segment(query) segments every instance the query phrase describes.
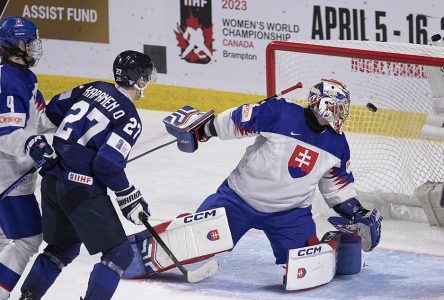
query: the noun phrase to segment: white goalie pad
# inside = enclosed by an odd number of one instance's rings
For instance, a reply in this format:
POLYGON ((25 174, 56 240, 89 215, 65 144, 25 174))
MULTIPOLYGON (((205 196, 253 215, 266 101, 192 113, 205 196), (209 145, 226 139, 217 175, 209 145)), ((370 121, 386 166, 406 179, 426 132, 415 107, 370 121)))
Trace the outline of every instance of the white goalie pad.
POLYGON ((321 243, 316 245, 300 248, 290 250, 286 269, 285 282, 284 282, 286 290, 301 290, 316 287, 330 282, 334 277, 336 270, 336 249, 326 243, 321 243))
MULTIPOLYGON (((226 216, 225 208, 219 208, 179 217, 171 221, 155 226, 156 230, 162 239, 179 261, 184 264, 196 262, 215 254, 229 250, 233 248, 233 243, 231 233, 226 216)), ((172 261, 161 247, 152 239, 148 249, 148 255, 151 257, 149 265, 154 271, 161 271, 175 266, 172 261)))
POLYGON ((442 205, 444 194, 443 196, 444 183, 431 182, 427 182, 415 189, 414 195, 418 198, 421 205, 425 212, 428 221, 431 226, 444 226, 444 209, 442 205))

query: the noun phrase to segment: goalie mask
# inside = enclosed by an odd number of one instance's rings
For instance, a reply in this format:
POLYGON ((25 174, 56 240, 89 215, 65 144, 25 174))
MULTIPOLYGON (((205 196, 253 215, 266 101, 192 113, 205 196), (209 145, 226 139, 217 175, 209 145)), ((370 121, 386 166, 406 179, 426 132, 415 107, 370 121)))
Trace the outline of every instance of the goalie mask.
POLYGON ((333 79, 322 79, 321 81, 310 88, 308 99, 309 107, 320 117, 326 120, 337 133, 342 134, 342 127, 345 120, 349 116, 350 99, 350 95, 348 90, 344 83, 333 79))
POLYGON ((143 93, 143 91, 147 86, 151 82, 155 81, 157 73, 155 68, 149 55, 144 54, 136 51, 127 50, 119 54, 116 58, 113 65, 113 69, 115 81, 117 84, 125 86, 132 86, 134 87, 143 93))
POLYGON ((34 23, 24 18, 16 16, 2 18, 0 21, 0 47, 2 50, 2 57, 6 59, 11 56, 17 56, 22 58, 27 68, 30 67, 36 66, 43 53, 41 41, 38 34, 38 31, 34 23))

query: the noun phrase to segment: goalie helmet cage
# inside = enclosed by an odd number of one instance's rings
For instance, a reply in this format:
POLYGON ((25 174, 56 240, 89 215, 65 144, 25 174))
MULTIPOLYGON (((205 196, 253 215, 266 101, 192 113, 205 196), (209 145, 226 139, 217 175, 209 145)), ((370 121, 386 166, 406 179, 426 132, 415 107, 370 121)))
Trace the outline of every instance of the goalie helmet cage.
POLYGON ((374 198, 389 197, 392 201, 419 206, 418 201, 412 197, 415 188, 428 181, 440 182, 444 181, 444 140, 424 136, 424 127, 428 116, 437 114, 437 106, 444 107, 442 102, 438 103, 432 98, 437 96, 431 89, 427 76, 431 72, 436 72, 442 76, 439 68, 444 66, 444 49, 436 46, 360 41, 312 41, 308 43, 274 41, 267 46, 266 53, 267 94, 272 95, 300 80, 305 87, 288 94, 286 98, 306 105, 309 88, 323 78, 333 78, 344 82, 350 90, 352 107, 344 128, 351 149, 351 166, 359 195, 374 198), (375 113, 365 108, 368 102, 379 108, 375 113))

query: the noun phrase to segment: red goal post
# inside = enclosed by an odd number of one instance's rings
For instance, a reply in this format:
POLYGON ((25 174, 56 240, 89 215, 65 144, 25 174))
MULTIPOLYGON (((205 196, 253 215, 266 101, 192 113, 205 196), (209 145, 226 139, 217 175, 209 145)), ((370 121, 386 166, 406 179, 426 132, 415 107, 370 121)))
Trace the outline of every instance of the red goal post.
POLYGON ((273 41, 266 47, 266 72, 267 94, 272 95, 297 81, 301 81, 305 85, 303 89, 291 93, 285 97, 305 105, 308 88, 323 78, 333 78, 345 82, 351 93, 352 106, 349 119, 345 122, 345 133, 350 143, 352 168, 358 191, 373 198, 388 195, 397 203, 418 205, 417 200, 411 198, 415 189, 427 181, 444 182, 444 81, 441 70, 444 65, 444 48, 436 46, 362 41, 325 41, 295 42, 273 41), (375 114, 364 107, 369 101, 379 107, 375 114), (432 86, 429 79, 433 76, 437 80, 432 86))
MULTIPOLYGON (((441 56, 425 56, 417 55, 421 52, 404 53, 400 52, 384 52, 382 47, 374 47, 376 45, 384 45, 384 43, 370 42, 359 41, 356 45, 360 44, 365 47, 366 43, 373 46, 374 50, 362 48, 344 47, 345 43, 340 47, 341 41, 329 42, 331 41, 319 42, 305 43, 278 41, 273 41, 268 44, 266 48, 266 71, 267 95, 270 96, 276 94, 276 78, 275 74, 276 68, 276 51, 282 51, 295 52, 311 54, 326 55, 343 57, 369 59, 384 61, 390 61, 402 63, 407 63, 425 65, 435 67, 444 67, 444 50, 442 50, 441 56)), ((439 50, 435 50, 429 55, 439 55, 439 50)), ((353 40, 350 44, 352 46, 353 40)))

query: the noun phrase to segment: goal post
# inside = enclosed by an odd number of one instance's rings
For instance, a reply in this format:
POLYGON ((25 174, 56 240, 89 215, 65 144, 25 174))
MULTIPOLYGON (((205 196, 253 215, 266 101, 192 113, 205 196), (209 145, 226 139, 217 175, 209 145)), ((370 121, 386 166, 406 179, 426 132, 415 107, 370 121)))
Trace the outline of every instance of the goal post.
POLYGON ((305 87, 289 94, 285 97, 306 106, 308 89, 323 78, 332 78, 342 81, 348 86, 351 97, 351 106, 350 115, 344 125, 344 130, 350 145, 352 170, 360 199, 384 206, 385 212, 395 217, 396 206, 406 206, 419 208, 424 214, 423 205, 415 194, 416 189, 427 182, 444 182, 444 81, 441 68, 444 67, 444 48, 436 46, 362 41, 311 41, 306 43, 296 42, 274 41, 266 47, 266 72, 267 94, 272 95, 297 81, 301 81, 305 87), (374 113, 366 108, 366 103, 372 103, 378 108, 374 113))

